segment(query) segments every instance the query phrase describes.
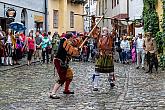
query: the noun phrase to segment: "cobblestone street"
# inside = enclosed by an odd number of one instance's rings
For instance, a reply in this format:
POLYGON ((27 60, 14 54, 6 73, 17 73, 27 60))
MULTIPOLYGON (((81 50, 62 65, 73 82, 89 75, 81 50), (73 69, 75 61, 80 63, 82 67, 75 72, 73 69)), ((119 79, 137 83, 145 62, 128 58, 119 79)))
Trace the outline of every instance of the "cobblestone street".
POLYGON ((106 74, 101 74, 100 85, 99 91, 96 92, 92 91, 92 74, 94 71, 94 64, 89 62, 85 63, 76 62, 72 62, 71 65, 75 72, 73 82, 71 85, 71 89, 76 93, 73 95, 66 95, 62 94, 64 86, 59 93, 60 99, 52 99, 48 98, 48 94, 54 83, 57 78, 57 75, 54 76, 53 68, 54 69, 52 64, 47 65, 45 64, 41 65, 37 64, 38 65, 25 66, 10 70, 0 71, 0 110, 165 110, 165 73, 163 72, 148 74, 143 70, 136 70, 134 65, 115 64, 116 86, 112 89, 109 84, 108 79, 106 74))

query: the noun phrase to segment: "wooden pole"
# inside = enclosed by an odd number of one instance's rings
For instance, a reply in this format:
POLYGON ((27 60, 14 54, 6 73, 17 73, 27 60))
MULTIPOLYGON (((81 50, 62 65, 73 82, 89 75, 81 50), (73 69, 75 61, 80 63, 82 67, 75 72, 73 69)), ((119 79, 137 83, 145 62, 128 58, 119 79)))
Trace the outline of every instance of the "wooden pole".
MULTIPOLYGON (((104 16, 101 16, 101 17, 97 23, 89 33, 87 36, 90 36, 99 23, 100 23, 104 16)), ((83 48, 82 47, 88 39, 88 37, 86 38, 85 39, 82 43, 79 48, 83 48)))

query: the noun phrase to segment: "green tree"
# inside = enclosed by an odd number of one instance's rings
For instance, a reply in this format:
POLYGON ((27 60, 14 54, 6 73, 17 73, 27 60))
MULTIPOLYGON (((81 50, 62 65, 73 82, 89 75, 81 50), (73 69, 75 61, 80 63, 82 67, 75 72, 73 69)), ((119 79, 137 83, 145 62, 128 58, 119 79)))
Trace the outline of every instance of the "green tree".
POLYGON ((157 2, 157 0, 143 0, 144 4, 143 11, 144 28, 144 31, 147 32, 152 32, 154 37, 156 36, 156 34, 159 30, 159 21, 158 14, 157 14, 155 6, 156 6, 157 2))

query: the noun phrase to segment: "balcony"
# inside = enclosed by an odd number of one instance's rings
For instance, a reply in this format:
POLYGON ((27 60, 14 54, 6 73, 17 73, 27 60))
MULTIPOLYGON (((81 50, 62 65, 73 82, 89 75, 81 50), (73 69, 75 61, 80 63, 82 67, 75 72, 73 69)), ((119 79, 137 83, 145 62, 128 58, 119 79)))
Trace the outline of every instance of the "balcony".
POLYGON ((86 0, 71 0, 71 3, 78 4, 84 4, 88 1, 86 0))

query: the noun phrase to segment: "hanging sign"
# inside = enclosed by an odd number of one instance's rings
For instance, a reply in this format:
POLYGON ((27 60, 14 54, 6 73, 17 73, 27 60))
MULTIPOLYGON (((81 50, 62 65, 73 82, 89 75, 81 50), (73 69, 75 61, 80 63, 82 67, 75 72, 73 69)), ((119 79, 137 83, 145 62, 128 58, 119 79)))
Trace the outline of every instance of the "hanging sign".
POLYGON ((6 15, 8 18, 15 18, 16 16, 16 12, 13 8, 9 8, 8 10, 7 8, 6 15))

